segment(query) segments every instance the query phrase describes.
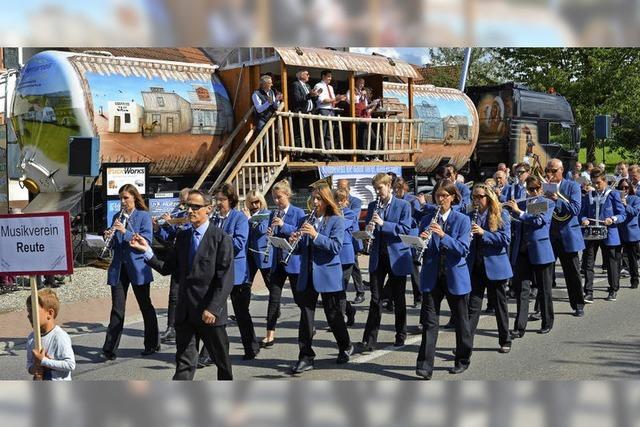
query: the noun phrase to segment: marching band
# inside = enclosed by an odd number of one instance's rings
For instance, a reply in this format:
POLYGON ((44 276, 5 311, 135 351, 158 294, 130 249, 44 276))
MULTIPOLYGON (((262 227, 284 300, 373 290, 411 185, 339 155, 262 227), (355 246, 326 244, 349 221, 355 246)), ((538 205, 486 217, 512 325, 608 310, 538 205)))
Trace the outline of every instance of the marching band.
MULTIPOLYGON (((342 179, 334 192, 328 179, 313 183, 308 214, 290 203, 292 192, 288 180, 277 182, 270 191, 276 208, 270 211, 263 195, 257 191, 248 192, 243 210, 238 210, 238 193, 227 183, 214 190, 215 208, 207 208, 212 226, 220 229, 232 250, 233 287, 229 293, 247 361, 256 358, 262 349, 274 346, 283 288, 288 278, 300 314, 298 333, 299 354, 289 373, 296 375, 314 368, 315 312, 319 297, 338 350, 336 364, 348 363, 353 353, 375 351, 382 319, 382 299, 389 299, 394 311, 395 347, 403 347, 407 336, 406 276, 413 276, 415 307, 420 307, 421 340, 416 363, 416 375, 427 380, 433 375, 441 301, 447 299, 456 336, 452 374, 463 373, 470 365, 475 335, 485 294, 495 313, 498 335, 498 353, 510 353, 513 340, 524 337, 529 321, 541 320, 538 334, 550 333, 554 324, 553 292, 555 263, 559 257, 574 317, 584 317, 584 306, 593 302, 595 253, 601 248, 609 284, 607 301, 616 301, 623 269, 630 273, 631 288, 639 287, 638 260, 640 253, 640 202, 631 179, 624 177, 609 187, 604 171, 594 167, 590 172, 591 187, 584 191, 572 178, 566 179, 562 162, 552 158, 543 171, 526 163, 516 164, 514 182, 499 187, 480 183, 468 186, 458 181, 455 167, 443 167, 430 199, 408 195, 406 181, 381 172, 371 179, 376 198, 368 206, 363 233, 358 226, 360 200, 350 194, 348 183, 342 179), (361 249, 369 254, 370 302, 361 343, 352 343, 348 327, 355 325, 356 305, 364 300, 364 288, 357 287, 356 301, 348 302, 346 294, 361 249), (253 279, 259 270, 269 292, 265 337, 258 341, 249 309, 253 279), (512 330, 509 326, 508 297, 515 298, 517 311, 512 330), (529 300, 535 295, 535 313, 530 313, 529 300), (409 246, 404 237, 420 242, 422 246, 409 246), (584 281, 580 277, 580 252, 583 259, 584 281)), ((196 207, 185 200, 173 215, 163 215, 164 224, 149 215, 135 188, 121 188, 122 211, 114 217, 114 225, 105 235, 113 244, 114 257, 109 272, 109 284, 113 286, 114 308, 103 351, 105 359, 115 358, 124 315, 122 301, 131 282, 145 318, 145 355, 158 350, 157 321, 148 297, 152 271, 135 253, 135 249, 149 249, 152 221, 156 236, 175 244, 175 234, 191 235, 191 224, 167 226, 167 221, 180 216, 196 224, 208 224, 205 219, 194 220, 196 207)), ((223 377, 231 377, 226 355, 222 361, 223 377)), ((188 281, 188 271, 181 270, 181 281, 188 281)), ((206 338, 206 349, 211 350, 212 341, 206 338)))

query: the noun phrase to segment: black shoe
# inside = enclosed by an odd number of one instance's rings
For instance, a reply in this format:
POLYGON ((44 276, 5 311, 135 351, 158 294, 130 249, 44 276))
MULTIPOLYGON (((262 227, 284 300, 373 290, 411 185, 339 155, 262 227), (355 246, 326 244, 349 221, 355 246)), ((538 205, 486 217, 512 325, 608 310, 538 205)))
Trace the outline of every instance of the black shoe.
POLYGON ((484 311, 484 314, 494 315, 495 313, 495 308, 491 307, 487 307, 484 311))
POLYGON ((509 344, 502 345, 498 351, 500 352, 498 353, 506 354, 510 352, 511 350, 511 343, 507 343, 509 344))
POLYGON ((412 307, 415 308, 419 308, 421 306, 422 300, 421 298, 414 298, 414 301, 412 307))
POLYGON ((573 314, 574 317, 583 317, 584 315, 584 310, 582 309, 576 309, 573 314))
POLYGON ((175 340, 176 336, 175 333, 175 329, 172 327, 167 327, 167 329, 161 334, 160 339, 161 343, 168 344, 175 344, 175 340))
POLYGON ((548 334, 551 330, 551 328, 550 328, 546 327, 548 328, 543 328, 536 332, 539 334, 548 334))
POLYGON ((293 366, 292 367, 290 371, 291 374, 299 374, 303 372, 312 370, 314 369, 314 365, 313 361, 310 361, 300 360, 293 366))
POLYGON ((405 339, 403 338, 396 338, 394 343, 393 346, 396 347, 401 347, 405 345, 405 339))
POLYGON ((528 321, 540 321, 541 319, 541 314, 538 312, 536 312, 528 316, 528 321))
POLYGON ((359 304, 364 302, 365 300, 365 298, 364 293, 358 293, 354 299, 352 303, 353 304, 359 304))
POLYGON ((197 364, 197 368, 199 369, 210 366, 214 363, 212 359, 206 354, 199 356, 197 364))
POLYGON ((355 321, 356 309, 352 306, 349 304, 347 305, 347 309, 346 318, 347 318, 346 322, 346 326, 350 327, 354 325, 355 321))
POLYGON ((370 282, 363 280, 362 283, 364 287, 369 288, 370 288, 370 282))
POLYGON ((269 348, 273 347, 275 342, 275 337, 273 340, 269 341, 261 340, 259 343, 260 348, 269 348))
POLYGON ((511 330, 510 333, 512 339, 516 339, 521 338, 525 335, 525 331, 523 330, 511 330))
POLYGON ((350 345, 348 349, 344 351, 340 351, 336 361, 337 364, 344 364, 349 362, 350 358, 354 351, 354 346, 350 345))
POLYGON ((450 329, 455 329, 455 325, 450 319, 449 322, 442 327, 443 329, 452 330, 450 329))
POLYGON ((374 350, 373 346, 366 342, 362 342, 355 344, 358 346, 357 347, 356 351, 359 353, 369 353, 374 351, 374 350))
POLYGON ((99 355, 100 359, 104 362, 108 361, 112 361, 116 360, 117 357, 115 353, 111 352, 108 352, 103 350, 99 355))
POLYGON ((243 360, 254 360, 260 352, 259 348, 257 351, 253 352, 248 352, 243 355, 243 360))
POLYGON ((450 374, 459 374, 467 370, 468 366, 469 365, 457 365, 452 368, 449 371, 450 374))
POLYGON ((162 346, 158 345, 155 347, 151 348, 147 348, 143 350, 140 354, 143 356, 147 356, 155 353, 160 351, 162 346))
POLYGON ((605 299, 607 301, 616 301, 617 299, 617 292, 613 291, 611 291, 605 299))
POLYGON ((383 309, 387 310, 385 311, 393 312, 394 310, 393 303, 389 300, 382 300, 381 304, 383 309))
POLYGON ((584 297, 584 302, 587 304, 592 304, 594 300, 593 299, 593 295, 591 294, 586 294, 584 297))
POLYGON ((427 370, 418 368, 416 370, 416 375, 426 380, 431 380, 432 376, 432 372, 428 372, 427 370))

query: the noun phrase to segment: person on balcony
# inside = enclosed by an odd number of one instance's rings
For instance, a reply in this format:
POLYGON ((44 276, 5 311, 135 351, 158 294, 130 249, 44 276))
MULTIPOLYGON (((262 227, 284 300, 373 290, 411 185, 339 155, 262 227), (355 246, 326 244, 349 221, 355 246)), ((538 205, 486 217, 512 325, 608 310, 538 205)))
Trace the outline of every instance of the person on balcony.
MULTIPOLYGON (((338 103, 346 100, 346 95, 336 95, 335 91, 331 85, 332 75, 331 70, 323 70, 321 73, 321 81, 315 85, 314 90, 319 93, 316 103, 318 115, 331 117, 335 116, 335 108, 338 103)), ((323 120, 322 127, 325 151, 334 149, 334 145, 331 137, 330 128, 333 129, 334 123, 329 120, 323 120)), ((325 155, 324 159, 328 161, 335 161, 339 159, 333 155, 325 155)))
MULTIPOLYGON (((292 85, 292 89, 290 103, 290 111, 295 113, 312 114, 314 113, 316 101, 319 94, 314 87, 312 90, 308 83, 309 79, 309 71, 302 69, 295 74, 297 79, 292 85)), ((294 147, 301 147, 299 148, 311 147, 309 128, 309 119, 304 119, 301 123, 297 120, 293 120, 294 138, 294 147), (304 144, 303 141, 303 136, 304 134, 304 144)), ((294 152, 293 158, 300 161, 313 160, 315 155, 306 155, 294 152)))
MULTIPOLYGON (((272 77, 264 74, 260 79, 260 88, 252 93, 252 102, 255 109, 254 113, 256 122, 255 135, 257 136, 266 125, 268 121, 271 117, 278 109, 282 100, 282 94, 276 94, 276 91, 272 89, 273 85, 272 77)), ((268 134, 264 137, 267 138, 268 134)))

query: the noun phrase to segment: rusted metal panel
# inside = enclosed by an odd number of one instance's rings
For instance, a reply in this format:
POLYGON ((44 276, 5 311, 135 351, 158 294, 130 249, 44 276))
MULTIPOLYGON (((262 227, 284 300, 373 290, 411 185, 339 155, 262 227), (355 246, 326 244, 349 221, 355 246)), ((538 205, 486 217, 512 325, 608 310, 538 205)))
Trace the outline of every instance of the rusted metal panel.
POLYGON ((397 59, 392 59, 382 56, 377 56, 317 48, 299 47, 294 48, 274 48, 286 65, 349 71, 374 74, 378 74, 390 76, 409 77, 419 79, 420 75, 410 63, 397 59))

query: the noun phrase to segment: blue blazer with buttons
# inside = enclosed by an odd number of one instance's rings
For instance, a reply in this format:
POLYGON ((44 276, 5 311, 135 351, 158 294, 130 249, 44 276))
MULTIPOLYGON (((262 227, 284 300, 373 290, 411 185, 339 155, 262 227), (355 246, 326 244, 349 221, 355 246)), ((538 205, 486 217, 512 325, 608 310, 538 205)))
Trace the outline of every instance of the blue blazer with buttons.
MULTIPOLYGON (((264 253, 266 250, 268 245, 267 230, 269 226, 269 219, 267 218, 260 222, 256 222, 249 219, 249 235, 247 248, 248 250, 248 257, 252 258, 256 266, 260 269, 271 268, 272 253, 270 249, 270 255, 266 263, 264 260, 264 253)), ((260 214, 271 214, 270 210, 264 209, 258 212, 260 214)))
MULTIPOLYGON (((118 283, 122 266, 126 267, 126 271, 132 285, 141 285, 149 283, 153 281, 152 269, 145 263, 143 254, 132 249, 128 244, 133 236, 132 229, 143 237, 151 244, 153 236, 151 216, 148 212, 135 209, 129 218, 126 225, 126 230, 124 234, 116 231, 112 241, 113 253, 113 258, 108 270, 107 284, 114 286, 118 283)), ((116 220, 120 213, 113 215, 112 223, 116 220)))
POLYGON ((513 199, 519 199, 527 197, 526 186, 522 185, 518 182, 519 183, 514 183, 506 185, 499 196, 499 201, 502 202, 513 199))
MULTIPOLYGON (((377 270, 381 244, 383 240, 387 243, 388 252, 392 273, 396 276, 404 276, 412 273, 412 256, 410 248, 403 243, 398 235, 403 234, 410 234, 412 227, 411 208, 408 202, 393 197, 388 207, 384 216, 384 222, 382 227, 376 226, 374 233, 374 240, 372 245, 369 263, 369 272, 371 273, 377 270)), ((377 203, 374 201, 368 205, 368 209, 366 221, 367 225, 371 220, 377 203)))
POLYGON ((353 232, 358 230, 357 220, 353 211, 348 208, 343 208, 342 211, 344 219, 344 237, 343 246, 339 254, 341 263, 343 265, 355 264, 355 252, 353 246, 353 238, 352 236, 353 232))
MULTIPOLYGON (((275 235, 277 237, 288 239, 290 235, 298 230, 298 225, 305 216, 304 210, 290 204, 288 210, 283 219, 284 223, 283 226, 277 228, 275 235)), ((289 274, 300 274, 300 256, 295 254, 290 257, 288 264, 285 267, 285 271, 289 274)), ((271 271, 275 271, 278 263, 286 257, 286 253, 282 254, 283 250, 275 248, 272 248, 271 271)), ((275 211, 272 211, 269 220, 269 224, 271 224, 275 215, 275 211)))
MULTIPOLYGON (((423 261, 420 273, 420 288, 422 292, 430 292, 436 287, 440 262, 440 256, 443 250, 445 254, 445 266, 448 292, 453 295, 465 295, 471 291, 470 275, 466 259, 469 251, 471 226, 469 217, 465 214, 456 211, 452 207, 444 227, 445 235, 442 239, 438 236, 433 234, 428 246, 423 253, 423 261)), ((435 213, 435 209, 425 215, 421 221, 420 230, 427 230, 435 213)))
MULTIPOLYGON (((469 255, 467 259, 467 263, 471 274, 475 263, 476 257, 480 255, 478 251, 480 245, 487 278, 492 281, 500 281, 510 279, 513 275, 512 269, 509 260, 508 250, 511 239, 510 220, 509 214, 506 210, 502 210, 501 214, 503 225, 494 232, 485 229, 483 236, 475 235, 471 241, 469 255)), ((470 213, 470 219, 472 214, 470 213)))
POLYGON ((249 234, 249 226, 247 217, 244 213, 236 209, 231 209, 223 224, 223 231, 233 240, 234 258, 234 285, 241 285, 246 283, 248 277, 247 268, 247 262, 246 258, 247 250, 246 246, 249 234))
POLYGON ((581 211, 582 197, 580 186, 576 182, 563 179, 560 184, 560 192, 569 200, 570 204, 559 198, 555 203, 555 213, 560 216, 571 215, 569 219, 563 222, 554 221, 552 226, 559 229, 559 233, 565 252, 576 252, 584 250, 585 246, 578 217, 581 211))
MULTIPOLYGON (((599 218, 595 218, 596 212, 596 203, 594 198, 595 192, 593 191, 586 194, 582 200, 582 207, 580 215, 580 222, 588 218, 604 220, 605 219, 615 217, 615 221, 613 225, 608 226, 607 238, 603 241, 606 246, 617 246, 621 244, 620 238, 617 225, 625 223, 626 213, 625 207, 622 203, 618 190, 606 190, 610 191, 604 202, 600 207, 599 218)), ((603 225, 601 222, 599 225, 603 225)))
MULTIPOLYGON (((359 231, 359 221, 361 213, 362 207, 362 201, 357 197, 349 195, 348 202, 349 200, 349 204, 348 208, 354 213, 356 227, 354 231, 359 231)), ((355 252, 361 252, 363 249, 363 244, 360 240, 353 238, 352 241, 352 246, 355 252)))
POLYGON ((530 203, 546 201, 548 205, 547 211, 544 214, 532 215, 525 212, 521 217, 517 217, 521 224, 516 229, 512 243, 511 256, 511 264, 515 267, 518 258, 521 239, 525 239, 527 247, 528 257, 531 264, 536 265, 542 265, 555 262, 555 257, 549 235, 551 226, 553 213, 556 205, 550 200, 540 196, 539 198, 531 200, 530 203))
POLYGON ((626 197, 626 204, 625 208, 626 218, 624 223, 618 225, 621 242, 626 243, 636 242, 640 241, 640 230, 638 222, 640 211, 640 197, 633 195, 631 195, 626 197))
MULTIPOLYGON (((308 266, 311 262, 312 281, 315 290, 320 293, 329 292, 338 292, 344 290, 342 279, 342 265, 340 259, 340 253, 343 247, 345 225, 343 217, 335 215, 323 218, 318 230, 319 234, 314 241, 309 236, 305 236, 300 239, 296 252, 300 254, 300 262, 302 266, 297 283, 298 291, 305 291, 310 273, 308 266)), ((298 228, 304 223, 304 218, 298 222, 298 228)))

